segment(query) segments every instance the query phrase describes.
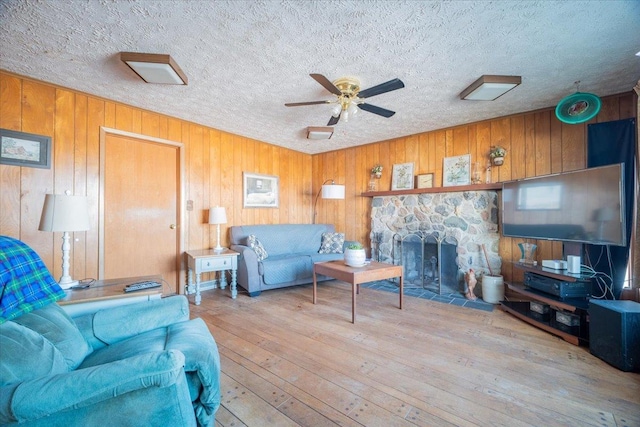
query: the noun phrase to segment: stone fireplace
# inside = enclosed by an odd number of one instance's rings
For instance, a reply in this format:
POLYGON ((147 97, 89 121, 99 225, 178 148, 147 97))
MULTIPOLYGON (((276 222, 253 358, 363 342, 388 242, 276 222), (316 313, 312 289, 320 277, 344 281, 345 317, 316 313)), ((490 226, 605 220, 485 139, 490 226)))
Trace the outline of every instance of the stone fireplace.
POLYGON ((446 294, 464 291, 464 273, 473 268, 478 278, 489 271, 483 249, 483 245, 493 273, 497 274, 500 270, 497 196, 497 191, 470 191, 458 192, 448 192, 390 196, 377 196, 372 199, 371 252, 373 259, 404 266, 405 287, 421 287, 439 294, 446 294))

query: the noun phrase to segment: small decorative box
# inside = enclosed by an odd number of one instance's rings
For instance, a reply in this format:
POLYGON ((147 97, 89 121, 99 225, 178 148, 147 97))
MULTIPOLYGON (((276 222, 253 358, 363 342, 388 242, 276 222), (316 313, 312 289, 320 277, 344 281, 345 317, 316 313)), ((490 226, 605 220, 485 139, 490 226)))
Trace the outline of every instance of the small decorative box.
POLYGON ((541 314, 547 314, 549 311, 549 305, 547 304, 542 303, 534 301, 530 301, 530 311, 535 312, 541 314))
POLYGON ((556 321, 564 325, 569 326, 579 326, 580 324, 580 316, 575 314, 558 311, 556 313, 556 321))

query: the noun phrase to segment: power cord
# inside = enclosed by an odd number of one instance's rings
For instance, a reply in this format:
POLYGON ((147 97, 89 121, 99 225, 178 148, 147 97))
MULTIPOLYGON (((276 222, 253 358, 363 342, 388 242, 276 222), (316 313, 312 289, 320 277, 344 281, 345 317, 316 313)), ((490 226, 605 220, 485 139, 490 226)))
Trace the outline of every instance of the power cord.
MULTIPOLYGON (((585 264, 581 265, 581 273, 589 274, 588 278, 594 279, 601 293, 600 295, 591 295, 592 298, 597 299, 605 299, 609 294, 614 300, 616 299, 613 288, 613 277, 603 272, 598 272, 592 267, 593 263, 592 264, 588 251, 586 254, 586 258, 588 265, 585 264)), ((606 248, 607 259, 609 266, 609 271, 613 271, 610 249, 608 245, 606 248)), ((599 264, 605 252, 602 247, 595 265, 599 264)))

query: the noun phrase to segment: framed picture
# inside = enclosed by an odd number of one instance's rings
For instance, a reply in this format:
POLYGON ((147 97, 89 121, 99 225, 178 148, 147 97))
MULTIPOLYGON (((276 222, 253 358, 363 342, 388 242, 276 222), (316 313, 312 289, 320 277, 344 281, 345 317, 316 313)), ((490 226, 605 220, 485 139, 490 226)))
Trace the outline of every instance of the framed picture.
POLYGON ((50 137, 3 129, 0 129, 0 164, 41 168, 49 169, 51 166, 51 154, 52 150, 50 137))
POLYGON ((416 181, 417 185, 415 186, 419 189, 424 188, 431 188, 433 187, 434 175, 433 173, 429 173, 425 174, 421 174, 417 176, 416 181))
POLYGON ((443 186, 449 186, 466 185, 470 184, 470 154, 444 158, 443 177, 443 186))
POLYGON ((414 167, 414 163, 404 163, 402 164, 394 164, 392 172, 392 185, 391 190, 400 190, 413 189, 414 180, 413 171, 414 167))
POLYGON ((276 176, 243 172, 243 199, 245 208, 260 207, 277 208, 279 205, 279 178, 276 176))

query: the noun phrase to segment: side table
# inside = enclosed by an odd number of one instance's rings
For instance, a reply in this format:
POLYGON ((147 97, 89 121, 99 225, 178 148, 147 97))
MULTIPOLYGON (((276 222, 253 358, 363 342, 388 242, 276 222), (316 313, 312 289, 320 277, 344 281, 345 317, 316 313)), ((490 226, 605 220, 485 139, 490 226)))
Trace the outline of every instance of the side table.
POLYGON ((146 276, 116 279, 98 280, 91 284, 88 288, 75 290, 70 289, 66 290, 66 296, 56 302, 72 317, 74 317, 89 313, 92 313, 104 308, 129 304, 161 298, 163 293, 165 286, 146 289, 128 293, 124 292, 124 287, 129 284, 141 281, 155 281, 163 284, 162 276, 158 275, 146 276))
POLYGON ((224 271, 231 270, 231 295, 234 300, 237 296, 237 258, 239 253, 229 249, 225 248, 221 251, 209 250, 196 250, 186 252, 188 260, 188 285, 190 290, 193 285, 193 273, 196 277, 195 282, 196 295, 195 296, 195 304, 200 306, 201 300, 200 288, 201 280, 201 274, 208 272, 220 272, 220 288, 225 290, 227 283, 224 271))

